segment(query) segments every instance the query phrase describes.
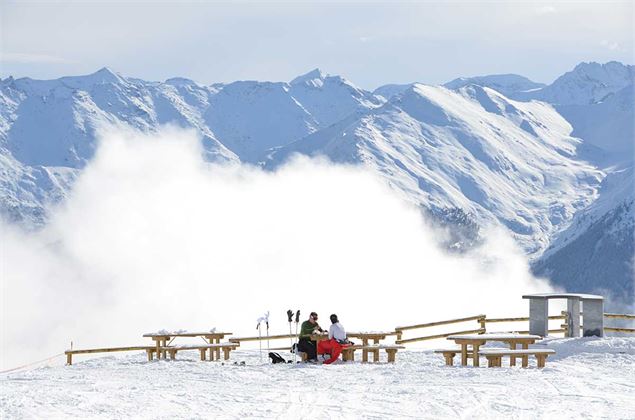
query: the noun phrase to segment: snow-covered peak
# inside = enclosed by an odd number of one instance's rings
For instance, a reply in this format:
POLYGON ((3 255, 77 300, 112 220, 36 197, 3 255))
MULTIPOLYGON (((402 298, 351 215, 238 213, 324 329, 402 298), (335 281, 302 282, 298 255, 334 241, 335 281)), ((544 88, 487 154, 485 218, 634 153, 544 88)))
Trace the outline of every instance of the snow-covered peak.
POLYGON ((613 61, 603 64, 592 62, 578 64, 573 70, 562 75, 550 85, 539 90, 520 96, 524 99, 537 99, 560 105, 582 105, 598 103, 603 101, 611 95, 635 82, 635 66, 623 64, 613 61))
POLYGON ((304 84, 315 87, 322 87, 325 79, 329 76, 318 68, 315 68, 307 73, 299 76, 293 79, 289 84, 294 85, 304 84))
POLYGON ((185 86, 199 86, 197 83, 190 79, 185 78, 181 77, 174 77, 166 80, 165 83, 166 84, 178 87, 185 86))
POLYGON ((385 99, 385 100, 389 100, 393 97, 401 94, 408 89, 414 84, 410 83, 408 84, 389 84, 383 85, 374 90, 373 93, 374 95, 379 96, 385 99))
POLYGON ((59 79, 61 82, 70 86, 84 87, 111 83, 113 84, 126 82, 125 78, 106 67, 105 67, 91 74, 80 76, 70 76, 59 79))
POLYGON ((449 109, 443 105, 443 94, 439 92, 446 89, 440 87, 430 86, 418 83, 415 83, 398 96, 392 98, 391 103, 396 105, 412 117, 419 121, 423 121, 437 125, 449 125, 449 109))
POLYGON ((492 88, 497 91, 508 97, 520 92, 528 91, 546 86, 541 83, 534 82, 527 78, 516 74, 498 74, 472 77, 463 77, 455 79, 443 85, 450 89, 458 89, 471 84, 492 88))
POLYGON ((572 71, 565 74, 561 78, 569 77, 573 75, 577 75, 581 77, 585 77, 591 80, 597 80, 603 82, 608 85, 618 85, 632 81, 633 71, 634 66, 628 65, 615 61, 611 61, 604 64, 593 62, 583 62, 578 64, 572 71))
POLYGON ((324 155, 335 162, 362 164, 380 173, 407 199, 435 213, 444 209, 460 209, 482 226, 492 223, 502 224, 509 229, 529 254, 537 253, 547 245, 546 238, 569 221, 575 211, 591 202, 602 174, 591 166, 573 160, 579 140, 570 137, 571 127, 550 105, 540 102, 516 102, 489 88, 471 85, 456 91, 440 86, 414 84, 381 107, 357 116, 353 115, 274 152, 266 166, 274 168, 294 154, 324 155))

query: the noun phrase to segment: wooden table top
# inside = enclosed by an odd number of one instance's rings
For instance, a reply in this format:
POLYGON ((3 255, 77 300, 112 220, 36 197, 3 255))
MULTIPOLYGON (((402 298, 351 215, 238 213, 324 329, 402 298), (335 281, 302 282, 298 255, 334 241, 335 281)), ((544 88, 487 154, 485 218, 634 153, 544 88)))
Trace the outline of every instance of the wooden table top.
POLYGON ((543 338, 537 335, 522 334, 512 333, 501 333, 499 334, 466 334, 452 335, 447 337, 448 340, 475 341, 513 341, 538 340, 543 338))
POLYGON ((143 334, 143 337, 158 338, 183 337, 202 337, 223 338, 227 335, 231 335, 234 333, 228 332, 168 332, 164 333, 151 333, 143 334))
POLYGON ((360 338, 360 339, 367 338, 373 339, 375 338, 380 339, 384 339, 388 336, 394 335, 398 334, 394 331, 383 332, 381 331, 373 331, 369 332, 347 332, 347 337, 360 338))

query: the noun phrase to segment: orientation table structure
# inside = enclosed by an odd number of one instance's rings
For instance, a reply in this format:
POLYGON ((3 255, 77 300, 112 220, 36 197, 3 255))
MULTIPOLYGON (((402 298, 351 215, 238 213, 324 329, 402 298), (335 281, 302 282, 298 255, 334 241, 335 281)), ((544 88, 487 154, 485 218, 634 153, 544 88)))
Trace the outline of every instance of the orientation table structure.
POLYGON ((603 320, 604 316, 603 297, 598 295, 571 293, 545 293, 539 294, 522 295, 523 299, 529 299, 529 333, 539 335, 543 337, 548 336, 548 304, 550 299, 567 299, 567 312, 568 316, 567 333, 567 337, 580 337, 580 306, 582 303, 582 328, 584 337, 595 336, 602 337, 604 334, 603 320))

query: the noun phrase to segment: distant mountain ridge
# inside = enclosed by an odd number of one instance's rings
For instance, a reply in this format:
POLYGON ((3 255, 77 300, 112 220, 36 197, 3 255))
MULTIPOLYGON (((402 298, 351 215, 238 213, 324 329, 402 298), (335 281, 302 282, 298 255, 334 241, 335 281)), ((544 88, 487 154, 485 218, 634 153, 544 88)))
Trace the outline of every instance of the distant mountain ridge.
POLYGON ((545 238, 572 217, 573 213, 591 202, 603 174, 587 164, 573 160, 578 140, 569 136, 570 127, 551 107, 543 103, 523 103, 510 100, 494 90, 472 85, 454 91, 445 88, 416 84, 381 107, 360 115, 353 115, 338 123, 279 149, 272 154, 266 167, 275 168, 295 153, 327 156, 331 161, 364 165, 381 174, 408 200, 432 210, 459 208, 476 218, 477 224, 500 223, 509 229, 528 252, 535 253, 547 245, 545 238))
MULTIPOLYGON (((385 178, 400 196, 418 206, 435 221, 462 233, 451 247, 472 246, 481 226, 498 223, 508 229, 533 260, 536 272, 548 275, 570 288, 568 267, 579 258, 589 258, 594 238, 626 230, 620 240, 626 250, 633 248, 632 224, 620 222, 631 218, 629 196, 618 199, 607 186, 611 179, 626 179, 633 173, 622 172, 633 160, 633 67, 614 62, 604 64, 583 63, 546 86, 517 75, 494 75, 456 79, 441 86, 428 86, 416 83, 383 86, 369 93, 347 80, 315 69, 288 82, 241 81, 203 86, 179 76, 160 83, 125 77, 106 68, 89 75, 42 81, 25 78, 0 80, 0 213, 4 219, 30 226, 45 224, 47 203, 61 201, 95 151, 95 135, 101 126, 117 122, 149 133, 168 123, 198 130, 208 162, 249 162, 273 170, 294 153, 328 156, 333 161, 363 165, 385 178)), ((633 294, 629 281, 633 274, 632 264, 622 272, 602 264, 603 255, 619 255, 607 248, 594 254, 595 273, 580 281, 587 291, 604 288, 633 294), (611 273, 612 283, 600 277, 600 272, 611 273)))
POLYGON ((527 78, 519 75, 511 74, 503 74, 499 75, 493 75, 462 78, 458 78, 443 85, 450 89, 456 89, 473 84, 493 89, 512 99, 517 94, 529 92, 539 89, 544 88, 546 84, 534 82, 527 78))

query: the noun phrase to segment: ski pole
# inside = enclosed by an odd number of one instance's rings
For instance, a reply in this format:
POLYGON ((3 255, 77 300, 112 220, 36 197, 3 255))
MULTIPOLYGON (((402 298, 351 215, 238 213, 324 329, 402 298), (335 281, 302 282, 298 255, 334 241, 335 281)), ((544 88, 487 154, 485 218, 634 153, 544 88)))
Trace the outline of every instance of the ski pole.
POLYGON ((266 330, 267 336, 267 348, 268 352, 270 351, 270 347, 269 332, 269 311, 267 311, 265 315, 266 330))
POLYGON ((262 364, 262 347, 261 334, 261 330, 260 325, 261 327, 261 322, 259 318, 258 322, 257 327, 259 335, 259 347, 260 361, 262 364))
POLYGON ((293 314, 292 310, 289 309, 287 312, 289 326, 290 332, 290 342, 291 350, 293 353, 293 345, 292 328, 293 314))
POLYGON ((300 310, 297 310, 295 320, 295 329, 296 341, 296 345, 294 355, 294 363, 298 362, 297 361, 298 341, 299 343, 298 331, 298 327, 300 316, 300 310))

